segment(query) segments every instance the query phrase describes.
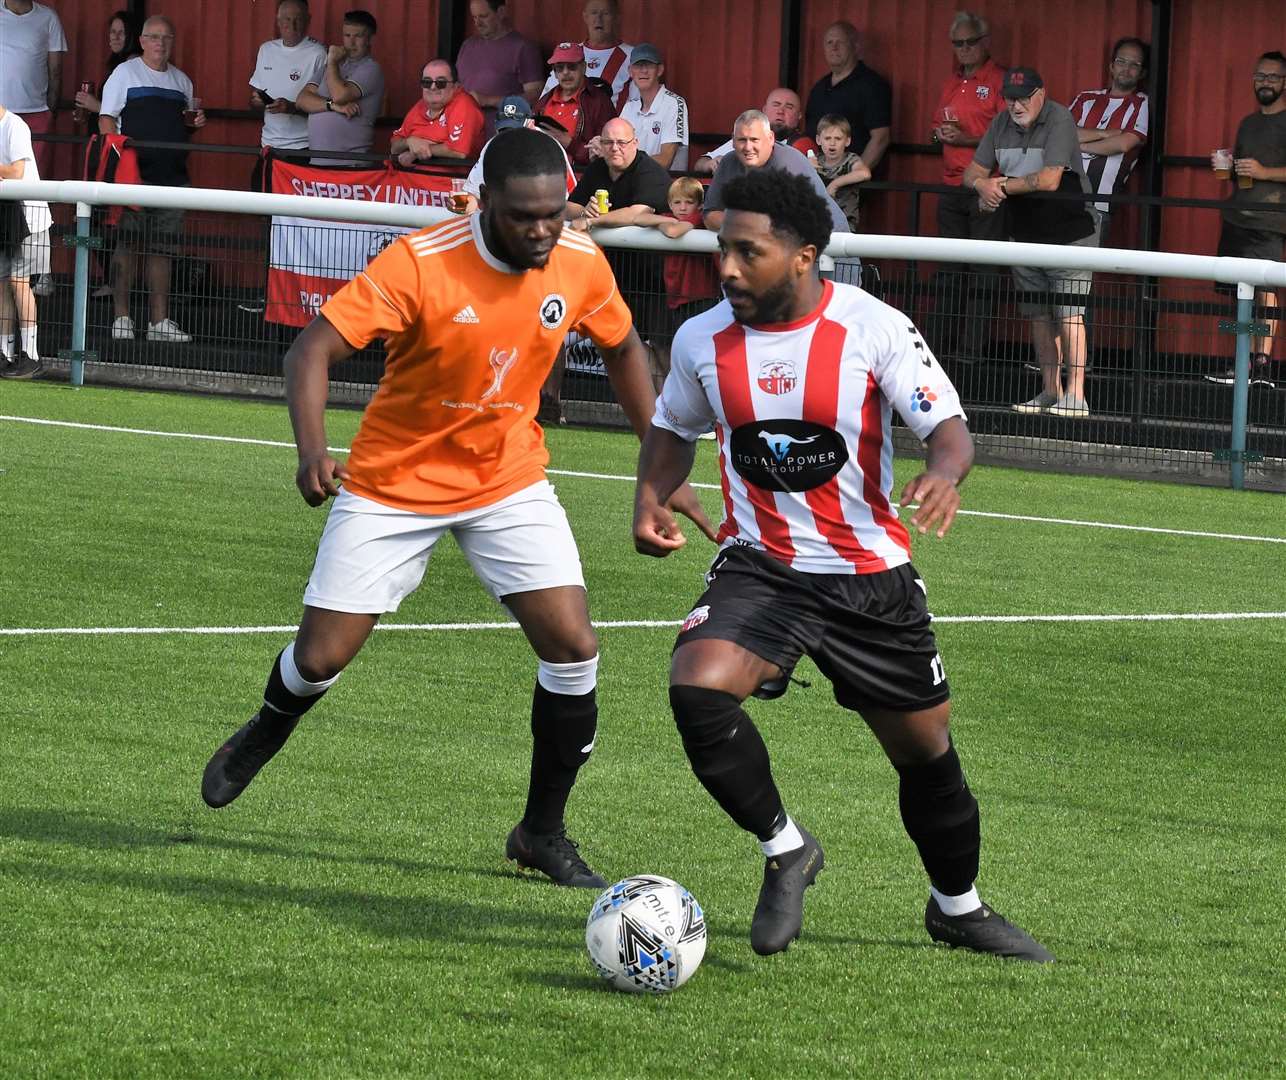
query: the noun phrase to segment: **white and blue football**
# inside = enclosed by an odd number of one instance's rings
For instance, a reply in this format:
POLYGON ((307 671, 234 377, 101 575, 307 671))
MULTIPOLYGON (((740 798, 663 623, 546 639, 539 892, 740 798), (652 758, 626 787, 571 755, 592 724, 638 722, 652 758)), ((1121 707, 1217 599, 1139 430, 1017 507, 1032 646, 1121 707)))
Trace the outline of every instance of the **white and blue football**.
POLYGON ((687 889, 670 879, 656 875, 639 875, 616 882, 596 898, 587 921, 586 940, 590 958, 597 972, 615 989, 637 993, 668 993, 683 985, 699 967, 706 949, 707 929, 701 906, 687 889))

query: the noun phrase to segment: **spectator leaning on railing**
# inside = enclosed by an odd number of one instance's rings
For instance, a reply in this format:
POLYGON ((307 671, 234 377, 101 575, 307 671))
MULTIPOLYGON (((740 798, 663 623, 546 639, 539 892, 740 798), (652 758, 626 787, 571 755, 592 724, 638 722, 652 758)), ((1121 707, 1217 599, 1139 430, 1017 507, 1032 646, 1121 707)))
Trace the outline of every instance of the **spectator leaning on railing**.
MULTIPOLYGON (((163 14, 147 18, 141 33, 142 55, 118 65, 103 89, 99 126, 103 134, 122 134, 139 141, 188 143, 190 130, 204 127, 206 119, 194 96, 191 78, 169 62, 175 44, 174 24, 163 14)), ((168 314, 172 259, 180 243, 184 211, 173 209, 125 209, 120 218, 112 265, 113 312, 112 337, 118 340, 134 340, 135 325, 130 313, 130 296, 140 254, 144 255, 149 309, 147 340, 154 342, 185 343, 192 339, 168 314)), ((143 183, 161 186, 188 186, 187 150, 138 148, 138 164, 143 183)))
POLYGON ((456 59, 459 80, 483 110, 486 123, 486 135, 489 139, 496 129, 496 111, 502 100, 510 96, 523 96, 533 105, 540 96, 545 77, 545 68, 539 46, 518 34, 510 27, 508 4, 494 0, 470 0, 469 9, 476 33, 462 44, 456 59))
MULTIPOLYGON (((1005 74, 1002 93, 1009 107, 991 123, 962 179, 965 187, 976 191, 984 207, 992 212, 1007 205, 1009 234, 1013 241, 1057 245, 1095 246, 1095 213, 1083 202, 1035 197, 1038 193, 1058 191, 1089 193, 1090 187, 1083 171, 1075 124, 1065 106, 1047 99, 1042 77, 1032 68, 1016 67, 1005 74), (1001 176, 990 175, 998 167, 1001 176)), ((1086 350, 1083 297, 1088 294, 1092 275, 1088 270, 1016 267, 1011 270, 1017 288, 1022 292, 1050 294, 1049 299, 1021 302, 1020 309, 1031 321, 1033 341, 1042 374, 1043 390, 1032 399, 1014 406, 1016 411, 1079 418, 1089 416, 1084 387, 1086 350), (1066 389, 1061 382, 1061 365, 1066 364, 1066 389)))
MULTIPOLYGON (((1147 45, 1138 38, 1126 37, 1114 43, 1108 71, 1110 82, 1106 89, 1083 91, 1076 96, 1069 108, 1077 125, 1084 169, 1093 189, 1101 194, 1115 194, 1123 190, 1147 139, 1149 123, 1148 96, 1139 89, 1147 70, 1147 45)), ((1102 202, 1095 205, 1099 215, 1098 243, 1106 245, 1113 204, 1102 202)))
POLYGON ((472 159, 477 157, 483 145, 485 121, 481 110, 470 94, 461 89, 454 66, 446 59, 433 59, 425 65, 420 76, 421 99, 413 105, 392 137, 390 156, 405 166, 432 159, 472 159))
MULTIPOLYGON (((665 169, 640 149, 636 134, 630 122, 616 117, 605 124, 598 142, 603 156, 591 162, 568 199, 566 215, 575 230, 601 229, 635 225, 643 215, 652 216, 666 208, 670 178, 665 169), (594 194, 600 189, 608 192, 609 211, 601 213, 594 194)), ((668 332, 661 256, 647 251, 612 249, 606 253, 640 336, 645 343, 668 332)))
MULTIPOLYGON (((1218 251, 1220 256, 1282 260, 1286 228, 1286 96, 1286 55, 1276 50, 1259 56, 1251 81, 1259 109, 1241 120, 1233 147, 1232 171, 1212 153, 1212 166, 1237 182, 1229 201, 1233 204, 1224 212, 1218 251)), ((1268 320, 1268 334, 1252 338, 1251 382, 1273 388, 1276 382, 1272 360, 1273 342, 1277 319, 1268 320)), ((1256 291, 1256 302, 1275 309, 1279 306, 1276 290, 1256 291)), ((1232 385, 1236 373, 1231 369, 1221 375, 1207 377, 1212 381, 1232 385)))
MULTIPOLYGON (((385 84, 381 67, 371 55, 372 40, 378 30, 375 18, 365 11, 356 10, 345 13, 342 25, 343 45, 329 45, 325 70, 321 82, 307 84, 298 96, 297 105, 308 114, 309 148, 314 151, 365 153, 370 152, 374 138, 373 127, 382 106, 385 84)), ((326 166, 361 163, 361 159, 325 158, 314 158, 313 164, 326 166)))

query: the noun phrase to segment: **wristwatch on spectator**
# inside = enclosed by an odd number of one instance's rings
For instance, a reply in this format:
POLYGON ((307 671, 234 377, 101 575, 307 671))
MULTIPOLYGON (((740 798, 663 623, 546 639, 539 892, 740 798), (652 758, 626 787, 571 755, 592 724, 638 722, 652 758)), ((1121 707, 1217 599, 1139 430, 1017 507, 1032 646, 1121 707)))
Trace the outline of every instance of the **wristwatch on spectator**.
POLYGON ((333 102, 328 98, 325 103, 325 111, 333 111, 333 102))

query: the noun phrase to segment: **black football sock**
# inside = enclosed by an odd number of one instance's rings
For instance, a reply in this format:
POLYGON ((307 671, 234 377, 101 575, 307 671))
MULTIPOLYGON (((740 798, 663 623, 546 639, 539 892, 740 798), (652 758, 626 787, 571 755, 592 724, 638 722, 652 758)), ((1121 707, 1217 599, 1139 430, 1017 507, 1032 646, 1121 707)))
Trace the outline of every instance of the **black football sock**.
MULTIPOLYGON (((264 709, 260 710, 261 722, 289 721, 292 728, 297 720, 322 698, 335 678, 320 684, 306 684, 295 671, 293 680, 299 689, 321 686, 320 690, 313 693, 297 693, 288 688, 283 678, 282 663, 286 650, 282 650, 275 660, 264 691, 264 709)), ((293 668, 293 649, 291 663, 293 668)))
POLYGON ((980 819, 978 805, 968 787, 954 746, 950 745, 946 752, 932 761, 911 765, 894 765, 900 777, 899 806, 906 831, 918 848, 922 862, 934 887, 948 896, 964 895, 973 887, 979 869, 980 819))
POLYGON ((521 825, 530 833, 545 835, 556 833, 562 828, 565 808, 579 769, 589 758, 596 735, 597 719, 596 691, 578 695, 556 694, 537 683, 533 697, 531 726, 533 743, 529 791, 521 825))
POLYGON ((769 755, 758 730, 735 696, 726 692, 688 685, 670 687, 670 701, 689 761, 697 778, 736 823, 762 841, 769 840, 785 826, 787 820, 781 798, 772 776, 769 755))

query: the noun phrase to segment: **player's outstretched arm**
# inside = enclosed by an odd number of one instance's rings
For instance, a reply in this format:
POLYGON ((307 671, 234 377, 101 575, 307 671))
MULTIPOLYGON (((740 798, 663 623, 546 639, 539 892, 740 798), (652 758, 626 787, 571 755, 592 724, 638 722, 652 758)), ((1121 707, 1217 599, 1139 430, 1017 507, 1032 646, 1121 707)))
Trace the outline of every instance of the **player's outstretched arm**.
POLYGON ((641 554, 663 557, 683 546, 687 541, 668 505, 680 489, 692 490, 686 481, 695 457, 694 445, 665 429, 650 425, 641 445, 637 476, 634 524, 635 549, 641 554))
POLYGON ((284 364, 287 400, 299 458, 296 482, 302 496, 310 506, 319 506, 330 496, 339 494, 338 481, 349 479, 347 467, 328 455, 325 427, 325 409, 328 397, 328 372, 330 367, 350 357, 355 350, 324 316, 319 315, 301 332, 286 354, 284 364))
MULTIPOLYGON (((634 430, 642 441, 652 431, 651 420, 655 404, 655 395, 647 359, 647 347, 642 342, 635 329, 631 328, 625 339, 615 348, 599 346, 614 391, 634 430)), ((716 533, 695 492, 682 478, 687 475, 687 469, 667 496, 669 505, 692 521, 708 539, 714 540, 716 533)))
POLYGON ((926 440, 926 469, 909 482, 903 490, 900 505, 905 507, 912 503, 920 504, 909 520, 922 535, 937 527, 936 535, 943 538, 954 521, 960 502, 958 487, 966 477, 973 463, 974 453, 973 442, 965 423, 960 417, 951 417, 938 424, 926 440))

